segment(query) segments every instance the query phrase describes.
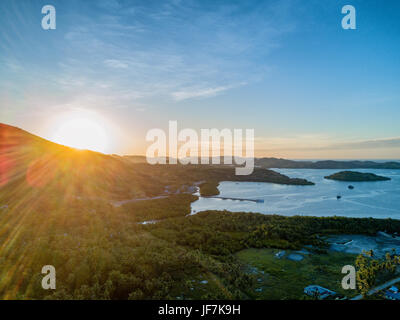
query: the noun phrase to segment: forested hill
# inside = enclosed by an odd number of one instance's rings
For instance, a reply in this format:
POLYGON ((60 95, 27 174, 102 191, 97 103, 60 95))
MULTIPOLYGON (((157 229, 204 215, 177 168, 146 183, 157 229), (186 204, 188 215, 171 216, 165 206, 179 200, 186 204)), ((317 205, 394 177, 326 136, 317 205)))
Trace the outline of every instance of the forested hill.
POLYGON ((79 150, 54 143, 31 134, 18 128, 2 124, 0 124, 0 179, 1 197, 9 195, 16 199, 25 199, 44 195, 48 199, 55 196, 60 196, 67 198, 79 196, 83 197, 116 198, 139 197, 161 192, 162 188, 151 174, 144 172, 127 161, 123 161, 121 158, 87 150, 79 150))
POLYGON ((356 160, 342 161, 329 160, 317 161, 299 161, 283 159, 273 158, 258 158, 254 160, 256 165, 265 168, 292 168, 315 169, 400 169, 400 162, 393 161, 387 162, 361 161, 356 160))

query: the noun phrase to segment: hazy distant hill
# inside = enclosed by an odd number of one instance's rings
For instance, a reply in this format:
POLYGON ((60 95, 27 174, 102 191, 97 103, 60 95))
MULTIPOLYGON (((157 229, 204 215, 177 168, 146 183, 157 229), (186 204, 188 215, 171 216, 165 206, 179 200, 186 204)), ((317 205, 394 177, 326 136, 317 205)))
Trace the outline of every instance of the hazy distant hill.
MULTIPOLYGON (((400 169, 400 162, 393 161, 387 162, 362 161, 354 160, 342 161, 332 160, 310 161, 299 161, 269 157, 267 158, 255 158, 255 165, 265 168, 293 168, 316 169, 400 169)), ((128 160, 133 163, 146 163, 146 156, 132 155, 134 156, 123 156, 123 158, 128 160)), ((219 163, 224 164, 224 158, 222 156, 219 163)), ((212 159, 210 157, 209 163, 212 163, 212 159)), ((198 161, 200 162, 200 158, 198 161)))
POLYGON ((296 168, 319 169, 400 169, 400 162, 393 162, 395 161, 381 163, 372 161, 338 161, 332 160, 314 161, 298 161, 282 159, 274 158, 259 158, 255 160, 255 164, 262 167, 267 168, 296 168))

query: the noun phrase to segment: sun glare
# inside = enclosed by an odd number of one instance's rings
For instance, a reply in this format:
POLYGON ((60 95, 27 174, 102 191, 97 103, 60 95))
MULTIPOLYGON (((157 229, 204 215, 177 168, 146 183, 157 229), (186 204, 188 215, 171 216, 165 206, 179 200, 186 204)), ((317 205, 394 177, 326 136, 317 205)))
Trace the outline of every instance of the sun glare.
POLYGON ((84 149, 106 153, 109 146, 109 137, 104 125, 101 120, 97 118, 94 114, 92 115, 85 112, 77 112, 62 116, 60 120, 59 120, 52 136, 52 141, 60 144, 79 149, 84 149))

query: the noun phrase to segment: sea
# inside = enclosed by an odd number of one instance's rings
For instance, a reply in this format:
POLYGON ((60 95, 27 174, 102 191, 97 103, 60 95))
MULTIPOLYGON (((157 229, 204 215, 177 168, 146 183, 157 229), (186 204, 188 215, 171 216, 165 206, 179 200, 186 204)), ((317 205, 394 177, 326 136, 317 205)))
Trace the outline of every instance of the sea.
POLYGON ((400 170, 380 169, 355 169, 350 171, 368 172, 391 178, 391 181, 365 182, 344 182, 325 179, 324 177, 343 170, 331 169, 271 169, 293 178, 302 178, 314 182, 314 186, 292 185, 283 185, 271 183, 245 182, 234 182, 226 181, 219 183, 220 197, 260 200, 264 201, 258 203, 251 201, 246 201, 201 197, 196 201, 192 203, 192 214, 207 210, 226 210, 234 212, 256 212, 264 214, 275 214, 287 216, 292 216, 296 215, 325 217, 332 216, 357 217, 387 218, 400 219, 400 170), (349 189, 350 184, 355 189, 349 189))

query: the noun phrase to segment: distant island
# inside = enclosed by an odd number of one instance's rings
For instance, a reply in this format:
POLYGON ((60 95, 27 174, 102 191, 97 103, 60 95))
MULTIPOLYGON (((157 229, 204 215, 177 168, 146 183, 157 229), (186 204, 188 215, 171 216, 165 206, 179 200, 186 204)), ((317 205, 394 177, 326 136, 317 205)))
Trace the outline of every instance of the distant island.
POLYGON ((378 181, 384 181, 391 180, 391 179, 387 177, 381 176, 371 173, 364 173, 352 171, 343 171, 325 177, 325 179, 335 180, 340 181, 357 182, 378 181))
MULTIPOLYGON (((218 187, 219 183, 223 181, 242 182, 262 182, 279 184, 290 185, 315 185, 315 183, 305 179, 295 178, 291 178, 287 176, 272 170, 256 168, 252 174, 247 176, 239 176, 233 175, 233 171, 231 171, 229 167, 223 168, 225 167, 220 168, 216 167, 215 168, 211 167, 212 172, 208 174, 208 179, 199 185, 200 191, 200 195, 206 197, 212 196, 216 196, 220 194, 218 187)), ((203 178, 207 176, 207 174, 203 174, 203 178)))
POLYGON ((331 160, 313 161, 299 161, 283 159, 273 158, 256 158, 255 161, 255 165, 260 167, 267 168, 282 168, 289 169, 293 168, 302 169, 400 169, 400 162, 393 161, 387 162, 363 161, 356 160, 342 161, 331 160))

